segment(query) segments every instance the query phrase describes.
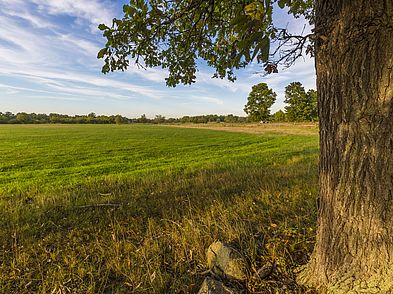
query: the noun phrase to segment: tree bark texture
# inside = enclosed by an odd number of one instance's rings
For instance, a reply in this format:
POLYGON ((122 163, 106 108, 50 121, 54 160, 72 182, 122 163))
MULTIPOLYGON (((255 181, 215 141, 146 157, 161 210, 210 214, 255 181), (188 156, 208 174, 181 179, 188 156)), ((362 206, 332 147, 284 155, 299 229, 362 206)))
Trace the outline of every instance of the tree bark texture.
POLYGON ((316 63, 320 126, 320 204, 316 244, 310 262, 299 276, 299 281, 318 288, 321 293, 393 293, 393 96, 393 0, 315 0, 316 19, 315 30, 317 36, 316 43, 316 63))

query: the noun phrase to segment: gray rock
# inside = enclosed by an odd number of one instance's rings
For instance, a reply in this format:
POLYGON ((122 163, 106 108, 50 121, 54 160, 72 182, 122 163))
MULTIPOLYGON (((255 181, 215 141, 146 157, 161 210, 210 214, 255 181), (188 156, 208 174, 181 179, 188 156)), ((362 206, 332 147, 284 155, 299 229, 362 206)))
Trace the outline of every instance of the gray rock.
POLYGON ((207 277, 202 284, 202 285, 198 293, 199 294, 235 294, 242 293, 237 290, 230 288, 226 286, 221 282, 213 279, 209 277, 207 277))
POLYGON ((217 241, 210 245, 207 252, 207 263, 211 271, 216 274, 231 279, 242 280, 246 279, 247 275, 247 264, 243 256, 239 252, 232 248, 219 241, 217 241))

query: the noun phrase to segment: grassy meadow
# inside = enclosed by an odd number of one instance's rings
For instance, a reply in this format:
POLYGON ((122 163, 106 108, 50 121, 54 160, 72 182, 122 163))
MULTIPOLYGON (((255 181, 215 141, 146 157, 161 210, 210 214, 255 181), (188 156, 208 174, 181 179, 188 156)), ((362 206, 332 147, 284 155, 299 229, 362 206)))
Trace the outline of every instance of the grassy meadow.
POLYGON ((317 127, 300 125, 256 126, 249 133, 242 127, 187 128, 155 125, 0 125, 0 293, 196 293, 207 273, 205 254, 207 248, 215 239, 230 243, 244 254, 250 266, 249 278, 240 286, 252 293, 302 293, 306 291, 294 283, 294 269, 306 262, 313 246, 316 222, 315 199, 317 195, 318 147, 317 127), (276 269, 271 276, 263 280, 254 273, 267 262, 275 263, 276 269))

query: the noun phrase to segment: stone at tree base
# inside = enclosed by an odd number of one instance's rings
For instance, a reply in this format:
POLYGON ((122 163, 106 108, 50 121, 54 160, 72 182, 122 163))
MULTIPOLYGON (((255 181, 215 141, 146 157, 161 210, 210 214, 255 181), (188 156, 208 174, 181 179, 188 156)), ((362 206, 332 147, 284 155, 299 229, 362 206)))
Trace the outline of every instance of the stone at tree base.
POLYGON ((202 285, 198 293, 199 294, 237 294, 241 293, 241 292, 235 289, 227 287, 221 282, 213 279, 209 277, 207 277, 202 284, 202 285))
POLYGON ((207 251, 207 262, 208 266, 215 274, 223 276, 231 279, 242 280, 246 279, 247 274, 246 273, 246 262, 243 256, 239 252, 232 248, 219 241, 217 241, 210 245, 207 251))

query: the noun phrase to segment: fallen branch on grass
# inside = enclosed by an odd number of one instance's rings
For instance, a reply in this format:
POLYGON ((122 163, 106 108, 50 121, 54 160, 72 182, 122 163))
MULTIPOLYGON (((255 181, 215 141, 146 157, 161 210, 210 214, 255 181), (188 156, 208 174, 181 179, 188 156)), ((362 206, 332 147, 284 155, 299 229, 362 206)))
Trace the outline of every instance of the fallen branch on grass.
POLYGON ((120 207, 124 205, 120 204, 106 203, 105 203, 103 204, 96 204, 90 205, 76 206, 76 208, 88 208, 105 207, 120 207))

